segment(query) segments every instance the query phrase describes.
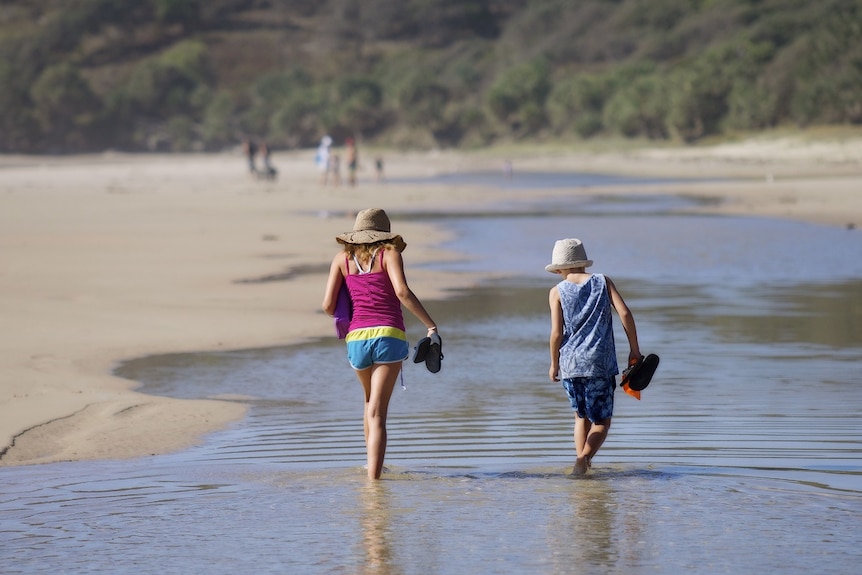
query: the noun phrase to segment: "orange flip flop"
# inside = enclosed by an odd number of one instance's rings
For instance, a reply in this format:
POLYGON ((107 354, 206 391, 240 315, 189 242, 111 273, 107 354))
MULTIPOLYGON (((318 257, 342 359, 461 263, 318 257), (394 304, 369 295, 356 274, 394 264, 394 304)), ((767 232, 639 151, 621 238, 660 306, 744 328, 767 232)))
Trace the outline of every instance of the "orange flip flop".
POLYGON ((640 400, 640 392, 648 386, 659 364, 660 358, 654 354, 650 354, 645 357, 642 356, 636 360, 630 361, 629 367, 622 374, 621 386, 626 393, 640 400))

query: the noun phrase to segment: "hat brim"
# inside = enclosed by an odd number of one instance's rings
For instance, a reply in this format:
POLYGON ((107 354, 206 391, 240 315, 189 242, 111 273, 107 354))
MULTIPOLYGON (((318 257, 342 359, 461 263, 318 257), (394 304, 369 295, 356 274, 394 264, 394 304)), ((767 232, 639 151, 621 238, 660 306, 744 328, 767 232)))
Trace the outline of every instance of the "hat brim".
POLYGON ((403 252, 406 247, 406 244, 401 236, 398 234, 373 230, 361 230, 349 232, 336 236, 336 241, 341 244, 350 244, 354 245, 363 244, 367 244, 386 241, 391 242, 399 252, 403 252))
POLYGON ((563 270, 567 269, 584 268, 589 267, 593 265, 593 260, 578 260, 580 261, 569 262, 558 264, 550 264, 545 266, 545 270, 552 273, 563 270))

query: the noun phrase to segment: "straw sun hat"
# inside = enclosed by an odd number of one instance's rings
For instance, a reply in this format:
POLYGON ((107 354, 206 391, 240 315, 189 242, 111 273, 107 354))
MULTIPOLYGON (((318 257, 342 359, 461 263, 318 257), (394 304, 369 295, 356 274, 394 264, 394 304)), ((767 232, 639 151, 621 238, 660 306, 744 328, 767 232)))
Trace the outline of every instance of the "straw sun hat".
POLYGON ((389 218, 384 210, 377 208, 371 208, 358 212, 352 231, 341 234, 336 237, 337 242, 343 244, 366 244, 384 241, 391 241, 400 253, 406 248, 406 244, 401 236, 391 232, 391 226, 389 218))
POLYGON ((582 242, 578 239, 571 238, 556 241, 553 250, 551 264, 545 266, 546 271, 554 273, 561 270, 577 268, 584 268, 593 265, 593 261, 587 258, 586 252, 582 242))

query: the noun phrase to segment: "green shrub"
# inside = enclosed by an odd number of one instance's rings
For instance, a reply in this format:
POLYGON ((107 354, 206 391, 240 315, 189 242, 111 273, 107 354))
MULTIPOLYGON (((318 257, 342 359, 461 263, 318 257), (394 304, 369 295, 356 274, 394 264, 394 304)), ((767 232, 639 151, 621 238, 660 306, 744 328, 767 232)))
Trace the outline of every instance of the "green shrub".
POLYGON ((455 146, 465 144, 473 146, 482 145, 491 141, 494 135, 485 110, 481 106, 467 102, 451 102, 444 113, 445 119, 445 124, 435 131, 433 135, 439 144, 449 146, 455 146))
POLYGON ((862 43, 859 39, 862 34, 862 6, 857 2, 842 0, 832 0, 826 3, 830 9, 829 16, 798 39, 797 58, 794 62, 794 81, 789 113, 797 123, 862 123, 862 43))
POLYGON ((336 85, 336 97, 331 103, 331 124, 333 132, 344 131, 349 134, 371 133, 381 126, 385 115, 382 106, 382 88, 373 78, 355 75, 346 77, 338 81, 336 85))
MULTIPOLYGON (((20 71, 20 62, 12 59, 0 57, 0 151, 31 151, 35 146, 33 135, 38 134, 40 130, 31 108, 29 84, 21 81, 30 79, 20 71)), ((11 49, 4 53, 12 53, 11 49)))
POLYGON ((200 17, 201 0, 151 0, 156 18, 160 21, 168 23, 176 23, 181 24, 187 27, 192 27, 199 23, 200 17))
POLYGON ((232 97, 227 92, 218 92, 210 101, 204 110, 201 135, 207 149, 218 149, 237 140, 239 131, 234 119, 235 109, 232 97))
POLYGON ((424 75, 415 77, 403 86, 398 98, 398 103, 404 117, 412 126, 425 128, 433 132, 442 129, 446 123, 444 115, 449 99, 449 92, 446 87, 430 78, 424 75))
POLYGON ((276 146, 313 145, 325 131, 337 139, 360 134, 368 140, 418 142, 422 145, 481 145, 497 138, 520 138, 543 134, 593 136, 602 132, 652 138, 676 137, 689 141, 730 130, 755 130, 783 124, 862 123, 862 3, 858 0, 617 0, 502 2, 487 0, 412 0, 399 4, 383 0, 316 2, 309 0, 145 0, 133 3, 114 0, 6 0, 0 13, 0 151, 76 151, 104 146, 157 149, 198 145, 198 137, 211 149, 231 144, 244 132, 267 138, 276 146))
POLYGON ((731 129, 737 129, 750 131, 774 126, 778 120, 779 95, 761 80, 741 81, 734 84, 728 96, 728 109, 725 126, 731 129))
POLYGON ((119 99, 126 103, 131 112, 152 116, 168 117, 178 114, 196 113, 201 111, 192 106, 192 96, 199 87, 210 85, 212 75, 205 45, 198 41, 189 40, 179 43, 157 56, 146 59, 136 65, 126 83, 118 88, 119 99))
POLYGON ((95 121, 99 103, 86 81, 75 67, 68 64, 59 64, 45 69, 33 85, 30 94, 33 104, 33 114, 38 121, 43 133, 48 136, 52 146, 68 142, 81 143, 87 140, 87 130, 95 121))
POLYGON ((244 111, 242 127, 245 132, 261 135, 269 133, 269 137, 276 141, 296 128, 295 118, 304 114, 306 109, 313 109, 318 105, 324 105, 312 91, 312 80, 306 72, 297 67, 286 71, 267 74, 257 79, 249 90, 250 106, 244 111))
POLYGON ((537 59, 504 71, 490 89, 487 98, 489 108, 496 117, 514 130, 531 132, 535 131, 545 123, 545 102, 550 91, 550 67, 545 59, 537 59))
POLYGON ((327 128, 321 121, 318 107, 313 99, 296 98, 285 101, 275 112, 270 120, 268 130, 269 139, 273 142, 286 147, 296 147, 312 145, 320 140, 320 134, 327 132, 327 128))
POLYGON ((170 150, 176 152, 186 152, 192 150, 192 145, 195 139, 194 123, 188 116, 182 115, 178 115, 170 118, 166 125, 166 136, 168 145, 170 150))
POLYGON ((582 74, 568 77, 555 84, 548 98, 547 107, 549 122, 553 130, 560 135, 569 132, 574 128, 581 137, 589 137, 599 132, 603 129, 602 113, 606 102, 611 92, 611 84, 607 75, 591 74, 582 74))
MULTIPOLYGON (((670 108, 668 122, 673 131, 685 141, 692 141, 711 134, 719 133, 731 108, 731 95, 735 93, 737 119, 745 116, 740 100, 752 92, 746 88, 754 83, 774 54, 772 45, 765 43, 753 43, 743 40, 736 40, 711 48, 697 58, 673 70, 668 83, 670 90, 670 108)), ((764 116, 764 122, 769 120, 769 111, 757 110, 757 115, 764 116)))
POLYGON ((653 139, 663 139, 668 137, 668 90, 663 77, 659 75, 649 75, 637 78, 631 83, 620 87, 608 102, 604 111, 604 124, 611 130, 628 137, 645 137, 653 139))

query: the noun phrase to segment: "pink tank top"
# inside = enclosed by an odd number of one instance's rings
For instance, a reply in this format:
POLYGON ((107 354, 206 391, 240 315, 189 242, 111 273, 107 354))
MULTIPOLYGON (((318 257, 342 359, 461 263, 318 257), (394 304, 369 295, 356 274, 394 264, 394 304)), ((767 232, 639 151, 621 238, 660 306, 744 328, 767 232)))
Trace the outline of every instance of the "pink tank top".
POLYGON ((347 286, 350 293, 353 307, 353 312, 349 330, 376 327, 394 327, 403 331, 405 329, 400 301, 396 295, 388 274, 383 267, 383 250, 380 250, 381 272, 364 272, 358 264, 359 274, 351 274, 346 277, 347 286))

